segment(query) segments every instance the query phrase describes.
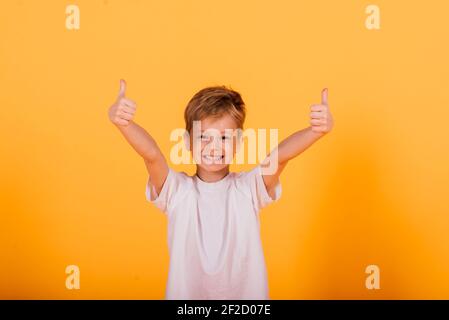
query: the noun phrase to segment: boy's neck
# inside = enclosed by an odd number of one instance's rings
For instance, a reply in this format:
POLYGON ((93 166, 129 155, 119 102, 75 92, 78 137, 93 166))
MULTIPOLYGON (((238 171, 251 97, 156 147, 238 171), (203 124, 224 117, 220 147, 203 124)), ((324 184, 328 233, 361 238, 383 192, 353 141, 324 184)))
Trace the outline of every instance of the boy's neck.
POLYGON ((219 181, 225 177, 229 174, 229 165, 227 166, 221 170, 212 172, 210 171, 203 170, 201 167, 197 166, 197 169, 196 174, 202 181, 207 182, 215 182, 219 181))

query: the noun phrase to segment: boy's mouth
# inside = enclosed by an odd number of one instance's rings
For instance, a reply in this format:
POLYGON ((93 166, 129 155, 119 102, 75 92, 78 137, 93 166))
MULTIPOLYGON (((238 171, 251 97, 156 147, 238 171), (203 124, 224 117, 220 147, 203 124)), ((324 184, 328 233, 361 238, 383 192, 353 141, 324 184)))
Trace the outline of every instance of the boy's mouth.
POLYGON ((206 160, 208 162, 216 162, 221 161, 224 157, 224 155, 210 156, 212 155, 203 155, 202 158, 206 160))

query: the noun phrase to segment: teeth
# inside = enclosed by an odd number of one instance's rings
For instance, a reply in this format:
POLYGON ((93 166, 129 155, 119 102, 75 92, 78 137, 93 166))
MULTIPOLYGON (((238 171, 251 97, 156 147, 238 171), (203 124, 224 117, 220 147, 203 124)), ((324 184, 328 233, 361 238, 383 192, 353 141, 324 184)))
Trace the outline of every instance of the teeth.
POLYGON ((202 157, 206 158, 205 159, 213 161, 221 160, 224 156, 212 156, 206 155, 202 157))

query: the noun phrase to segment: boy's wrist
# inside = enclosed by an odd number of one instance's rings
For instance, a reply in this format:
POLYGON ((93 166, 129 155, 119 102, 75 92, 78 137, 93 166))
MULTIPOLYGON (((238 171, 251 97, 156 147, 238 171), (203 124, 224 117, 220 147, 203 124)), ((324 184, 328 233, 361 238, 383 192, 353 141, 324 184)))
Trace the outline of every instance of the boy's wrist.
POLYGON ((325 135, 328 132, 318 131, 314 131, 312 126, 309 126, 308 129, 309 131, 314 137, 319 138, 325 135))
POLYGON ((131 120, 127 123, 129 124, 123 125, 122 125, 115 123, 115 125, 118 129, 122 131, 125 130, 129 129, 131 125, 132 126, 133 125, 133 121, 131 120))

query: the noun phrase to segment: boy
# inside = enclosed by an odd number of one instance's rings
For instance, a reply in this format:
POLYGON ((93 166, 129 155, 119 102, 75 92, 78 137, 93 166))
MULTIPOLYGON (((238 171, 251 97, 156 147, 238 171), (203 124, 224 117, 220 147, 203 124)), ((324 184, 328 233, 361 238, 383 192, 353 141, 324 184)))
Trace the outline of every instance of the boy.
POLYGON ((186 124, 186 146, 192 152, 197 168, 195 176, 172 170, 152 137, 132 120, 136 110, 136 103, 125 97, 126 83, 121 79, 118 98, 109 110, 109 117, 133 148, 144 160, 149 176, 146 188, 146 198, 167 215, 170 264, 165 299, 269 299, 266 269, 259 231, 259 210, 280 198, 281 192, 279 177, 287 163, 332 129, 333 119, 328 107, 328 89, 323 89, 321 104, 311 105, 310 126, 293 134, 281 142, 267 157, 264 163, 276 161, 275 172, 266 173, 260 164, 248 172, 233 173, 229 171, 229 165, 241 137, 228 134, 242 128, 246 112, 244 103, 239 93, 225 87, 208 87, 196 93, 186 107, 184 116, 186 124), (201 131, 195 132, 192 128, 195 121, 201 126, 201 131))

